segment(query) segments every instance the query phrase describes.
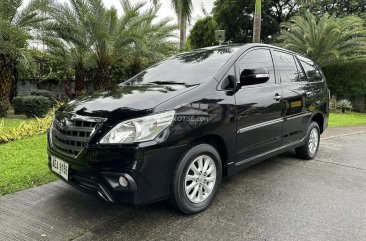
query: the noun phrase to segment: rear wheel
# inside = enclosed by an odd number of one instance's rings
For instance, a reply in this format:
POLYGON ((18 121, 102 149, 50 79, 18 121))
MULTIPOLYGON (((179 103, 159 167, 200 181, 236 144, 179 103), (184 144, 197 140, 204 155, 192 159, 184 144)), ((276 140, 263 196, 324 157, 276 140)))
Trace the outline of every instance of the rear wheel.
POLYGON ((298 157, 306 160, 310 160, 314 158, 317 154, 319 148, 320 140, 320 130, 319 125, 315 122, 311 122, 308 129, 307 134, 304 145, 295 149, 296 153, 298 157))
POLYGON ((217 151, 213 146, 206 144, 198 144, 184 153, 178 163, 173 176, 171 188, 171 200, 176 209, 185 214, 194 214, 203 211, 212 203, 221 181, 222 167, 220 157, 217 151))

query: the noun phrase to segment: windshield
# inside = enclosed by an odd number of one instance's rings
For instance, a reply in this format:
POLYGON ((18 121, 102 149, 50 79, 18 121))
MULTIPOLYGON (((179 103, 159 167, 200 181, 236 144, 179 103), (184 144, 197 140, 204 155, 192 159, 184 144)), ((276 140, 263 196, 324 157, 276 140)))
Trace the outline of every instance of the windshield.
POLYGON ((174 84, 195 85, 203 82, 208 79, 213 78, 215 75, 221 68, 240 47, 232 47, 224 46, 210 49, 203 49, 180 54, 163 62, 157 64, 145 70, 127 81, 123 84, 132 85, 155 84, 174 84))

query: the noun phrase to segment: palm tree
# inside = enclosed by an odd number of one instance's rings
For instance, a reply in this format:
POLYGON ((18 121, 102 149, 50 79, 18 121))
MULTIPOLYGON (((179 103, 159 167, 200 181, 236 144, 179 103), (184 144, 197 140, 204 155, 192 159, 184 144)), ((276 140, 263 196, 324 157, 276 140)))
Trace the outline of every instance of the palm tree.
POLYGON ((10 106, 10 98, 13 79, 16 79, 17 67, 22 61, 20 60, 25 57, 26 48, 28 45, 28 41, 33 38, 30 32, 36 28, 40 27, 40 23, 48 18, 41 12, 46 9, 50 1, 51 0, 31 0, 26 6, 22 6, 23 1, 17 0, 0 0, 0 81, 0 102, 9 108, 10 106))
POLYGON ((49 51, 52 57, 64 65, 63 68, 65 72, 70 72, 70 68, 73 70, 75 78, 75 94, 77 95, 81 94, 84 90, 87 77, 87 71, 91 63, 91 54, 90 50, 93 44, 89 33, 88 25, 86 23, 86 17, 89 13, 86 7, 86 1, 70 0, 71 6, 67 3, 62 3, 54 2, 53 7, 49 14, 52 16, 52 21, 49 21, 46 26, 47 32, 42 39, 49 47, 49 51))
POLYGON ((360 18, 352 16, 341 18, 337 18, 326 14, 319 18, 307 12, 304 16, 296 16, 290 19, 290 21, 282 25, 283 29, 280 39, 284 47, 306 55, 320 64, 325 64, 337 59, 366 54, 366 30, 364 27, 364 21, 360 18))
POLYGON ((255 3, 255 10, 253 22, 253 43, 259 43, 261 40, 261 3, 262 5, 261 0, 256 0, 255 3))
MULTIPOLYGON (((54 20, 49 26, 49 30, 54 33, 52 36, 59 38, 61 43, 67 43, 72 54, 76 79, 79 79, 78 74, 85 70, 86 65, 93 66, 92 70, 93 74, 91 77, 93 81, 94 90, 99 90, 107 88, 111 85, 111 68, 114 64, 123 62, 135 55, 141 58, 146 56, 150 59, 169 53, 172 44, 169 38, 173 36, 173 31, 175 27, 168 24, 169 20, 156 21, 158 6, 146 8, 146 3, 142 2, 133 4, 128 0, 121 0, 123 11, 122 17, 118 17, 117 10, 113 8, 107 9, 104 5, 102 0, 70 0, 71 5, 65 4, 63 8, 56 4, 53 12, 54 16, 54 20)), ((85 79, 85 75, 81 75, 80 79, 85 79)))
POLYGON ((61 65, 59 68, 64 72, 63 80, 68 81, 74 76, 75 82, 75 96, 81 95, 85 89, 85 83, 88 78, 87 74, 92 62, 90 51, 86 48, 84 44, 79 43, 70 41, 63 41, 58 38, 51 36, 46 36, 43 40, 48 46, 48 52, 53 60, 61 65))
POLYGON ((180 46, 181 50, 185 48, 186 44, 187 36, 187 24, 190 22, 193 10, 193 7, 192 0, 171 0, 172 5, 177 15, 178 19, 178 23, 180 31, 180 46))

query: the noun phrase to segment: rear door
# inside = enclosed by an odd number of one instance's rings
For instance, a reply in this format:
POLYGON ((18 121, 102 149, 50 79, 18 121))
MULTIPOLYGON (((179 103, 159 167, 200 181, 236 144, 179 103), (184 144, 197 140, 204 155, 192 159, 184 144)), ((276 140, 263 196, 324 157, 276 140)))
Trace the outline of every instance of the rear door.
POLYGON ((311 87, 307 84, 307 80, 295 56, 290 53, 277 50, 273 50, 273 56, 275 65, 276 75, 280 81, 283 89, 283 100, 286 107, 283 114, 285 118, 283 129, 283 145, 290 144, 303 138, 305 133, 310 116, 306 109, 307 101, 307 97, 306 95, 311 87))
POLYGON ((248 86, 244 86, 235 93, 237 115, 236 119, 237 127, 237 152, 239 164, 243 164, 247 160, 258 155, 271 151, 281 146, 282 142, 281 138, 283 121, 282 114, 284 110, 283 102, 279 99, 274 97, 282 96, 282 89, 280 84, 276 82, 272 57, 270 49, 264 48, 257 48, 245 53, 240 57, 235 65, 237 79, 239 80, 240 73, 246 69, 266 68, 270 74, 270 78, 268 82, 261 84, 248 86))
POLYGON ((300 87, 305 95, 306 99, 305 107, 307 112, 311 112, 316 109, 323 109, 325 108, 320 106, 324 101, 324 96, 327 97, 327 89, 325 85, 324 77, 318 67, 310 60, 300 56, 299 55, 298 59, 303 71, 302 72, 303 77, 304 81, 302 81, 300 87))

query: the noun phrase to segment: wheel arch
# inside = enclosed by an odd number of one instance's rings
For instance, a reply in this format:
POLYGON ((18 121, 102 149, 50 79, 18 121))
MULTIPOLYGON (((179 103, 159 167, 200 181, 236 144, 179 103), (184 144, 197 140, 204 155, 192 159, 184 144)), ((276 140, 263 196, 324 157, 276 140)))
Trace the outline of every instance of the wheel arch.
POLYGON ((228 174, 228 153, 227 146, 223 138, 218 135, 212 134, 204 136, 203 136, 195 140, 191 143, 193 145, 199 143, 205 143, 213 146, 218 152, 220 156, 222 165, 222 172, 223 176, 227 176, 228 174))
POLYGON ((319 126, 320 130, 320 134, 322 134, 324 131, 324 117, 322 113, 318 112, 319 113, 314 114, 311 119, 311 122, 316 122, 319 126))

